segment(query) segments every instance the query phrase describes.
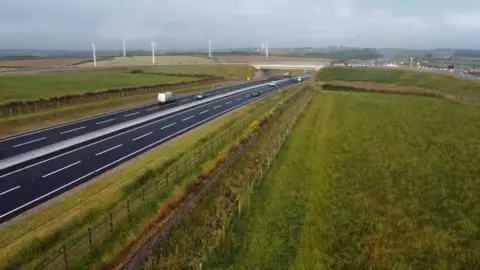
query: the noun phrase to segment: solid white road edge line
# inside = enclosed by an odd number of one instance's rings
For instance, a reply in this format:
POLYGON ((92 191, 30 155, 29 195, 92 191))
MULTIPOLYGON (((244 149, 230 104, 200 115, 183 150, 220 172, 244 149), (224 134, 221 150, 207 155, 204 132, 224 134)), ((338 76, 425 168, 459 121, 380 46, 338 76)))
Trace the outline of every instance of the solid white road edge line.
POLYGON ((122 146, 124 144, 120 144, 120 145, 115 146, 104 151, 100 152, 94 155, 97 156, 98 156, 110 151, 122 146))
POLYGON ((175 122, 173 123, 168 125, 161 128, 161 130, 165 129, 172 126, 176 124, 175 122))
MULTIPOLYGON (((203 120, 183 129, 155 142, 144 147, 121 158, 108 164, 77 179, 62 186, 39 197, 8 212, 1 215, 0 214, 0 218, 2 218, 29 205, 46 197, 85 178, 106 168, 127 158, 166 140, 167 140, 193 127, 198 126, 218 116, 226 113, 244 105, 259 99, 260 97, 253 99, 249 100, 231 108, 225 110, 210 117, 203 120)), ((261 97, 262 98, 278 91, 273 91, 261 97)))
POLYGON ((113 118, 99 122, 96 123, 97 125, 109 122, 116 120, 116 118, 113 118))
POLYGON ((73 132, 79 130, 86 128, 86 126, 84 126, 70 130, 66 131, 60 133, 61 135, 73 132))
POLYGON ((141 112, 139 111, 136 112, 124 115, 124 117, 127 117, 138 114, 141 112))
POLYGON ((1 196, 17 189, 21 187, 19 186, 15 186, 17 187, 12 188, 1 193, 0 192, 0 196, 1 196))
POLYGON ((49 176, 64 170, 71 167, 76 165, 80 163, 81 163, 81 161, 77 161, 79 162, 76 162, 72 164, 69 165, 57 170, 42 176, 42 178, 45 178, 49 176))
POLYGON ((148 132, 150 133, 147 133, 138 137, 135 138, 131 141, 135 141, 142 138, 150 135, 154 133, 152 132, 148 132))
POLYGON ((42 137, 44 138, 41 138, 27 142, 12 146, 14 147, 12 148, 14 148, 28 144, 39 141, 46 139, 46 137, 42 137))

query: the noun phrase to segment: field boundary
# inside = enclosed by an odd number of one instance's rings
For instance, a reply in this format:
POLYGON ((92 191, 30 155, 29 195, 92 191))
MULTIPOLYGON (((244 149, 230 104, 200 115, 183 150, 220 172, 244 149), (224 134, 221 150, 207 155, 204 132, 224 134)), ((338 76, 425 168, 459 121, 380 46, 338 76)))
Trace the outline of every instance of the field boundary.
POLYGON ((15 101, 0 105, 0 118, 6 118, 19 115, 23 115, 41 111, 45 111, 92 102, 109 99, 136 95, 140 95, 153 93, 168 90, 174 90, 192 87, 200 85, 218 83, 226 80, 222 77, 217 77, 212 76, 205 78, 201 78, 194 81, 141 86, 110 89, 104 91, 94 92, 89 92, 79 95, 68 95, 57 97, 53 97, 46 99, 41 99, 25 101, 15 101))
POLYGON ((480 98, 441 93, 441 92, 424 89, 421 91, 401 91, 391 90, 369 89, 356 87, 343 85, 334 83, 325 83, 317 82, 317 85, 321 86, 322 90, 330 91, 349 92, 377 93, 388 94, 393 94, 406 95, 427 97, 434 98, 451 100, 456 102, 469 104, 476 105, 480 105, 480 98))

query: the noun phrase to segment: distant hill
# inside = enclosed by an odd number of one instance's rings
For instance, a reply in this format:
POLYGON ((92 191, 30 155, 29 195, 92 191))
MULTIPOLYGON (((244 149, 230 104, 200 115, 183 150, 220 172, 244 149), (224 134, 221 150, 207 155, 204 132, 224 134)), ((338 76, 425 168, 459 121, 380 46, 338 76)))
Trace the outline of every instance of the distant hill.
POLYGON ((480 58, 480 50, 464 49, 460 49, 462 50, 455 50, 454 54, 453 52, 453 57, 467 57, 476 58, 480 58))

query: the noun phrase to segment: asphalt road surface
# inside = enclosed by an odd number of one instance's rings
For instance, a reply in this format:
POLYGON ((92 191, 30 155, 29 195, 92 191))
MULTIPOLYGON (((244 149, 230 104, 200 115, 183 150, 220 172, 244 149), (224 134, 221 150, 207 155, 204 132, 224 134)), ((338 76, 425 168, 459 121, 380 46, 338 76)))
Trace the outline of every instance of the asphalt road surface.
POLYGON ((274 87, 266 86, 260 87, 230 96, 226 98, 180 112, 119 133, 76 146, 11 167, 0 171, 0 224, 85 182, 175 137, 244 105, 298 82, 294 81, 288 81, 274 87), (260 96, 252 97, 251 92, 260 91, 260 96))
MULTIPOLYGON (((18 155, 68 139, 125 122, 164 110, 169 109, 195 101, 195 94, 178 97, 178 102, 172 103, 165 105, 159 105, 155 102, 136 107, 109 113, 65 124, 50 127, 31 132, 9 137, 0 138, 0 160, 18 155)), ((260 81, 252 82, 231 86, 209 90, 204 92, 205 97, 209 97, 240 89, 248 86, 252 86, 273 80, 272 78, 260 81)))

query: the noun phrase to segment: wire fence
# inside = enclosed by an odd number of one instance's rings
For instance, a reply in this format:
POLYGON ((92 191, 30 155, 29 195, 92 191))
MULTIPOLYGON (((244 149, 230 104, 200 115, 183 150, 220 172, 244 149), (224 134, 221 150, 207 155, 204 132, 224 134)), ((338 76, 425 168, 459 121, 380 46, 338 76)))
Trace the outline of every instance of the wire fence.
POLYGON ((68 269, 76 265, 88 255, 95 255, 96 247, 106 242, 111 241, 111 237, 126 227, 135 227, 142 223, 146 212, 150 213, 155 211, 157 204, 165 192, 169 190, 183 178, 189 174, 202 169, 202 164, 217 154, 218 151, 226 144, 234 140, 239 134, 245 130, 256 117, 256 115, 250 115, 245 117, 224 131, 218 134, 193 151, 189 154, 172 163, 161 173, 161 177, 154 177, 139 189, 132 193, 126 200, 119 204, 114 206, 107 212, 103 216, 99 221, 85 230, 84 233, 71 239, 64 240, 60 253, 53 253, 51 258, 40 265, 39 269, 68 269))
POLYGON ((155 93, 170 90, 175 90, 218 83, 223 82, 225 78, 217 77, 206 78, 193 81, 159 85, 134 87, 117 89, 110 89, 106 91, 98 92, 88 92, 81 95, 69 95, 61 97, 53 97, 48 99, 44 99, 28 101, 23 101, 11 102, 7 104, 0 105, 0 118, 3 118, 51 110, 93 102, 109 100, 110 99, 155 93))

